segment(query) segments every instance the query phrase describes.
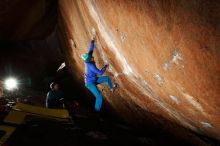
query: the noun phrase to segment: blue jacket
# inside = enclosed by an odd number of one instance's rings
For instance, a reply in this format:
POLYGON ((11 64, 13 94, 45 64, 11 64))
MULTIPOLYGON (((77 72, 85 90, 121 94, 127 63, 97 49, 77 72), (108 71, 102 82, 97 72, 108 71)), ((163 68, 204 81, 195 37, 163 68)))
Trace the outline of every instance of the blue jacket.
POLYGON ((61 99, 63 95, 62 96, 62 92, 58 91, 52 91, 52 90, 48 92, 46 102, 46 107, 49 108, 57 108, 61 105, 58 104, 60 104, 59 100, 61 99))
MULTIPOLYGON (((100 70, 96 67, 95 62, 85 62, 85 76, 84 74, 85 80, 84 79, 85 83, 85 84, 94 83, 96 83, 97 79, 97 75, 100 76, 105 72, 107 67, 105 66, 100 70)), ((94 49, 94 40, 92 40, 89 47, 89 51, 88 53, 92 56, 94 49)))

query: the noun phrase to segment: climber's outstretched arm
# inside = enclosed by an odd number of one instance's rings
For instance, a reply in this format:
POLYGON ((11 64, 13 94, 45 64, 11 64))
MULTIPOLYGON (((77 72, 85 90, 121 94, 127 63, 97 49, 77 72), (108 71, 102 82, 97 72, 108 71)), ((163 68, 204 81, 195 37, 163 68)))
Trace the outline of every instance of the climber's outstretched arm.
POLYGON ((89 52, 88 52, 91 56, 93 54, 94 48, 94 40, 95 39, 91 40, 89 48, 89 52))

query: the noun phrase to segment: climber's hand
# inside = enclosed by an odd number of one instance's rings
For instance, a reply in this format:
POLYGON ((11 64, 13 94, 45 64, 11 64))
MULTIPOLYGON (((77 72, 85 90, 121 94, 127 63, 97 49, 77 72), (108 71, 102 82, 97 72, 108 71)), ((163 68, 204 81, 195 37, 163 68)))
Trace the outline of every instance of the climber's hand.
POLYGON ((95 28, 92 28, 92 40, 95 40, 96 36, 96 32, 95 28))
POLYGON ((107 68, 110 66, 107 64, 104 66, 107 68))
POLYGON ((91 39, 95 41, 96 36, 94 34, 91 39))

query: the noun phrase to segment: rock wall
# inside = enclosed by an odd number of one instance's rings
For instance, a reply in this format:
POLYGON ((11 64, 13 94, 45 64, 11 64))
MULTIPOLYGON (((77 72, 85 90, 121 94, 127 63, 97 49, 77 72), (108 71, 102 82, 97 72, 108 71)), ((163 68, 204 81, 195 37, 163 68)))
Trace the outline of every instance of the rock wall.
POLYGON ((194 131, 220 140, 220 42, 220 1, 214 1, 198 0, 196 1, 174 0, 87 0, 59 0, 59 22, 60 38, 66 58, 67 62, 71 69, 74 77, 83 84, 83 79, 84 65, 82 59, 80 58, 81 54, 87 51, 91 35, 91 29, 95 28, 97 32, 97 36, 95 52, 95 59, 99 68, 106 64, 110 64, 109 68, 106 74, 110 76, 119 86, 115 93, 111 94, 106 88, 100 87, 103 92, 105 100, 124 118, 137 124, 141 122, 144 123, 145 119, 153 118, 166 126, 166 122, 159 120, 163 118, 174 123, 176 123, 194 131))

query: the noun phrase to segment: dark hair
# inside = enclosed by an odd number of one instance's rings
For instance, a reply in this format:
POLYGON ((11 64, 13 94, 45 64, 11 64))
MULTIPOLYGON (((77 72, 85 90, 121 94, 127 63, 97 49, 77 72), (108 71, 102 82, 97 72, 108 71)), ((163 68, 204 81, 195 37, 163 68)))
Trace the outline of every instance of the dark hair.
POLYGON ((59 84, 57 82, 53 82, 50 84, 50 88, 53 89, 56 84, 59 84))

